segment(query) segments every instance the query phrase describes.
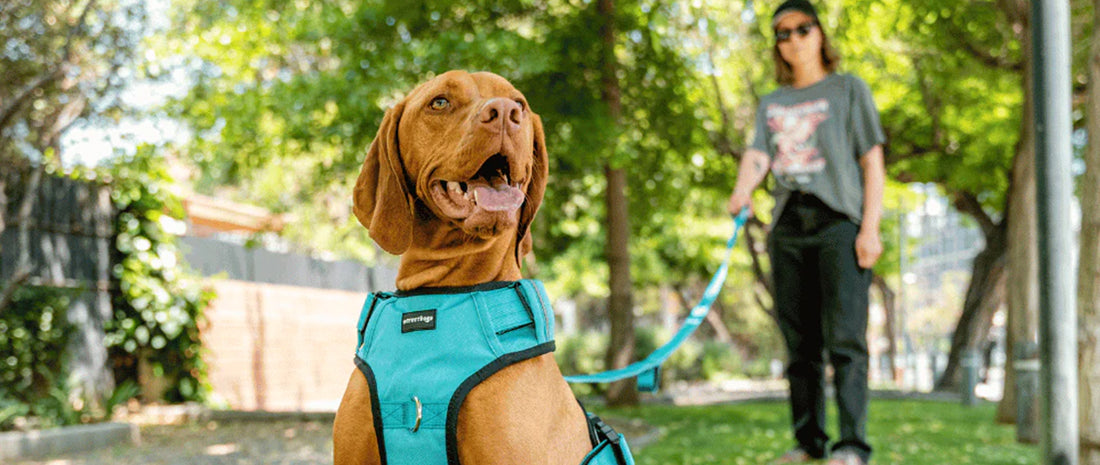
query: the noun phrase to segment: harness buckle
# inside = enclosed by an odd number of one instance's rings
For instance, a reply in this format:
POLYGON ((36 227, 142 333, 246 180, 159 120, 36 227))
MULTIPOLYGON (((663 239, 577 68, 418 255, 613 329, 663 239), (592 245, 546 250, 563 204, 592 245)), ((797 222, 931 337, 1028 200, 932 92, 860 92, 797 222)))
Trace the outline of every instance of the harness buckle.
POLYGON ((417 432, 421 424, 422 418, 422 405, 417 396, 413 396, 412 400, 414 401, 416 409, 416 420, 414 425, 411 429, 411 432, 417 432))

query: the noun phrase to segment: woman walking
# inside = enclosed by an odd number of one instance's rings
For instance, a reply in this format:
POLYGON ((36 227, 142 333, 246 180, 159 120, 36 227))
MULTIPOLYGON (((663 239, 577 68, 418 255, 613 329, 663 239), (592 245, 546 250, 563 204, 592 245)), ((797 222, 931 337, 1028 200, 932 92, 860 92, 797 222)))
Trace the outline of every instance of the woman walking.
POLYGON ((768 239, 774 279, 775 307, 788 352, 787 376, 790 386, 790 401, 795 447, 774 463, 808 462, 830 456, 829 465, 866 465, 872 452, 866 438, 868 356, 866 338, 870 270, 882 251, 879 231, 885 175, 882 146, 886 139, 868 86, 856 76, 835 72, 839 60, 819 22, 815 8, 806 0, 787 0, 778 7, 771 21, 776 40, 773 51, 779 89, 763 98, 757 111, 754 141, 743 157, 728 208, 733 213, 751 205, 751 193, 770 171, 775 179, 773 224, 768 239), (831 444, 826 428, 825 353, 831 365, 839 415, 839 439, 831 444))

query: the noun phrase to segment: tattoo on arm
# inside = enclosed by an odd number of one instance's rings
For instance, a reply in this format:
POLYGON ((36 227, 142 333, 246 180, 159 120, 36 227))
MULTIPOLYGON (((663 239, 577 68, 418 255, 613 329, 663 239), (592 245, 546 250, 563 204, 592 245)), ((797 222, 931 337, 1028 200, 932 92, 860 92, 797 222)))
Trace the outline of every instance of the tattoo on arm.
POLYGON ((757 175, 758 174, 766 172, 766 166, 762 159, 756 158, 754 161, 754 167, 756 171, 757 175))

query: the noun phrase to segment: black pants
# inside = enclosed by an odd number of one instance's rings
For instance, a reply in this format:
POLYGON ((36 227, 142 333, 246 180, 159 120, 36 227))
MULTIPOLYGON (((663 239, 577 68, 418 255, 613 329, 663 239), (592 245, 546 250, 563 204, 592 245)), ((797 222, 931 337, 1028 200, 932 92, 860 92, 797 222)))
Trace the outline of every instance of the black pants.
POLYGON ((826 434, 825 354, 833 368, 836 398, 839 410, 840 438, 831 449, 851 448, 868 460, 871 452, 865 433, 868 392, 867 382, 868 358, 866 335, 868 316, 868 290, 872 273, 858 266, 854 244, 859 227, 844 216, 830 209, 813 196, 795 194, 786 204, 768 239, 769 252, 772 261, 776 308, 780 329, 787 345, 789 360, 787 375, 789 381, 792 421, 795 437, 801 447, 815 457, 824 457, 830 437, 826 434))

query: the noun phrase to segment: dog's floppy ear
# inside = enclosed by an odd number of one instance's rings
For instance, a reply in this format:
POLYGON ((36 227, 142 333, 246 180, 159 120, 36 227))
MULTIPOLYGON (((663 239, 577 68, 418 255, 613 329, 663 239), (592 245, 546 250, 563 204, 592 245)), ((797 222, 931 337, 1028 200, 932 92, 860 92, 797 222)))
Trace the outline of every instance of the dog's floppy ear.
POLYGON ((526 199, 521 209, 519 219, 516 258, 518 263, 532 248, 532 240, 529 229, 530 225, 542 202, 545 192, 548 175, 548 153, 546 148, 544 131, 540 117, 531 111, 530 115, 532 123, 533 137, 533 161, 531 177, 526 192, 526 199))
POLYGON ((410 245, 414 218, 413 203, 407 186, 405 171, 400 158, 398 138, 398 125, 406 103, 402 101, 386 112, 377 134, 370 147, 364 162, 353 193, 354 203, 353 211, 362 225, 368 229, 369 235, 381 248, 392 254, 399 255, 406 251, 410 245))

